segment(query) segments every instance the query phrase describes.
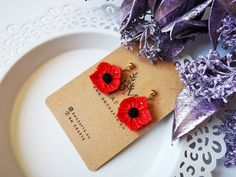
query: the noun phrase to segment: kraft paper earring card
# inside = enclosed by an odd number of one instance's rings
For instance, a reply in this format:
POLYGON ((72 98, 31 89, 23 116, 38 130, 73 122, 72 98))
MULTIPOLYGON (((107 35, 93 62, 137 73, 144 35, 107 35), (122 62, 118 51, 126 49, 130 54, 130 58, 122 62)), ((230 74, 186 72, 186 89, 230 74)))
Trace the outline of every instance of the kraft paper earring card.
POLYGON ((173 63, 166 61, 161 61, 156 64, 151 64, 143 58, 140 59, 137 55, 137 51, 127 51, 124 47, 120 47, 109 55, 65 85, 65 86, 54 93, 47 98, 46 103, 73 144, 90 170, 96 170, 110 160, 121 151, 150 129, 174 109, 176 97, 183 87, 179 79, 178 74, 173 63), (159 94, 149 102, 149 108, 152 119, 150 123, 138 130, 132 131, 119 121, 116 116, 119 105, 122 100, 131 96, 137 96, 148 95, 151 89, 155 89, 159 94), (131 72, 122 72, 122 78, 119 89, 109 95, 101 93, 92 83, 89 77, 95 70, 99 63, 107 62, 120 67, 125 68, 129 62, 134 63, 135 67, 131 72))

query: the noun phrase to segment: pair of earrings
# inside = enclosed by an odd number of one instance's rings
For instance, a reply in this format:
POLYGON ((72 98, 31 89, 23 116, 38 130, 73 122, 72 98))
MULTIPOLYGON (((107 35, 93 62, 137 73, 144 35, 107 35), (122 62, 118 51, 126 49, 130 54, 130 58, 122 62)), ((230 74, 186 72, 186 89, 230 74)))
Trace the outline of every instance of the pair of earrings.
MULTIPOLYGON (((130 130, 136 130, 142 127, 150 122, 152 118, 148 107, 148 100, 153 98, 157 93, 155 90, 151 90, 149 97, 143 96, 133 96, 126 98, 120 103, 117 114, 117 118, 118 118, 120 122, 124 123, 130 130)), ((129 65, 124 69, 123 70, 119 67, 114 65, 112 65, 106 62, 101 62, 97 67, 95 72, 94 73, 90 75, 90 79, 92 82, 100 92, 105 94, 109 94, 119 89, 121 83, 122 73, 123 72, 129 71, 135 68, 135 66, 133 63, 129 63, 129 65)))

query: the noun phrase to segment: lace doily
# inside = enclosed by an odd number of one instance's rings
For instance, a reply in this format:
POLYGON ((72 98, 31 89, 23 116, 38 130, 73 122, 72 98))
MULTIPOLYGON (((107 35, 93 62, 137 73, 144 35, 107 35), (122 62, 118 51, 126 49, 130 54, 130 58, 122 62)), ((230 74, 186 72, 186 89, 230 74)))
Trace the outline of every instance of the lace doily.
MULTIPOLYGON (((50 38, 75 31, 78 31, 85 28, 92 28, 111 32, 118 35, 118 25, 116 19, 118 7, 110 3, 106 3, 100 7, 88 10, 84 10, 80 9, 74 5, 66 5, 62 7, 55 8, 51 8, 42 16, 32 21, 27 22, 21 25, 9 25, 0 34, 0 75, 3 75, 4 71, 8 69, 17 59, 22 54, 34 46, 50 38)), ((217 130, 216 125, 219 124, 219 119, 215 118, 210 123, 185 137, 181 141, 184 145, 177 166, 173 176, 178 177, 211 177, 211 171, 216 167, 216 160, 224 156, 226 150, 223 136, 217 130)))
POLYGON ((101 7, 88 10, 84 9, 78 9, 75 5, 64 5, 63 7, 51 8, 46 12, 44 16, 39 17, 32 21, 27 22, 21 25, 17 25, 15 24, 7 26, 0 34, 0 75, 3 74, 3 69, 6 70, 14 63, 18 56, 19 56, 30 48, 49 38, 61 35, 59 34, 71 33, 74 31, 78 31, 82 29, 91 28, 104 30, 109 31, 114 33, 118 31, 118 27, 116 19, 116 15, 119 8, 111 4, 105 4, 101 7))
POLYGON ((179 165, 175 172, 175 177, 211 177, 211 171, 215 170, 216 164, 216 160, 222 158, 225 153, 225 144, 223 140, 223 135, 219 131, 217 127, 220 123, 220 119, 216 117, 211 122, 186 136, 182 141, 184 144, 185 149, 182 150, 182 158, 179 159, 179 165))

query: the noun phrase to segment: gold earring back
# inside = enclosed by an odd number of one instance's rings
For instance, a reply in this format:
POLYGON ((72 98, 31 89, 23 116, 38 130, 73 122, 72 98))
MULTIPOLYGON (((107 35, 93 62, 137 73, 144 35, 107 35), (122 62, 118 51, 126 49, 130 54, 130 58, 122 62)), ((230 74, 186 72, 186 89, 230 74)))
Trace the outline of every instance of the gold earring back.
POLYGON ((134 64, 130 62, 128 65, 123 71, 129 71, 135 68, 135 65, 134 64))
POLYGON ((152 99, 159 93, 155 90, 151 90, 150 92, 150 96, 149 94, 148 99, 152 99))

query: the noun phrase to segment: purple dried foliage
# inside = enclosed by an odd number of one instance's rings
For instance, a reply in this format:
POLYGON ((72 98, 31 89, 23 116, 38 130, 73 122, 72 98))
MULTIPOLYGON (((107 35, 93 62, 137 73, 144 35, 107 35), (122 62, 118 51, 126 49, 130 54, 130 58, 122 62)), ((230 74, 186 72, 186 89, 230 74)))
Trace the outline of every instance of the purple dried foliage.
POLYGON ((232 50, 236 49, 236 16, 231 15, 227 15, 222 21, 222 25, 217 31, 219 35, 218 40, 218 41, 222 43, 223 47, 223 48, 232 50))
POLYGON ((176 57, 183 49, 187 41, 193 38, 200 33, 206 33, 207 29, 206 28, 201 20, 189 21, 187 20, 196 19, 200 19, 197 17, 200 17, 211 0, 192 1, 186 0, 163 0, 165 1, 157 0, 151 0, 147 1, 141 0, 125 0, 121 6, 120 15, 120 25, 121 40, 124 45, 128 48, 132 48, 135 44, 139 43, 139 55, 146 57, 151 63, 155 63, 158 59, 163 60, 172 59, 176 57), (162 31, 166 24, 167 31, 162 31), (187 25, 180 25, 185 23, 189 25, 187 29, 186 27, 187 25), (174 33, 169 32, 174 28, 174 33), (168 4, 168 5, 163 7, 163 4, 168 4), (203 6, 200 6, 202 2, 203 6), (179 25, 175 26, 175 23, 179 25), (149 6, 147 9, 147 4, 149 6), (185 21, 182 23, 180 22, 185 21))
POLYGON ((227 149, 226 152, 225 156, 226 160, 225 159, 224 165, 227 167, 235 166, 236 164, 236 111, 234 110, 227 110, 225 116, 223 120, 223 124, 219 126, 219 128, 225 135, 224 139, 226 144, 227 149))
POLYGON ((192 61, 186 62, 183 67, 179 65, 178 69, 180 73, 180 78, 184 83, 186 87, 190 92, 193 95, 197 98, 202 97, 210 102, 214 100, 222 101, 227 104, 229 100, 236 91, 236 52, 230 53, 226 57, 222 57, 215 51, 210 51, 207 56, 199 56, 196 60, 192 61))

